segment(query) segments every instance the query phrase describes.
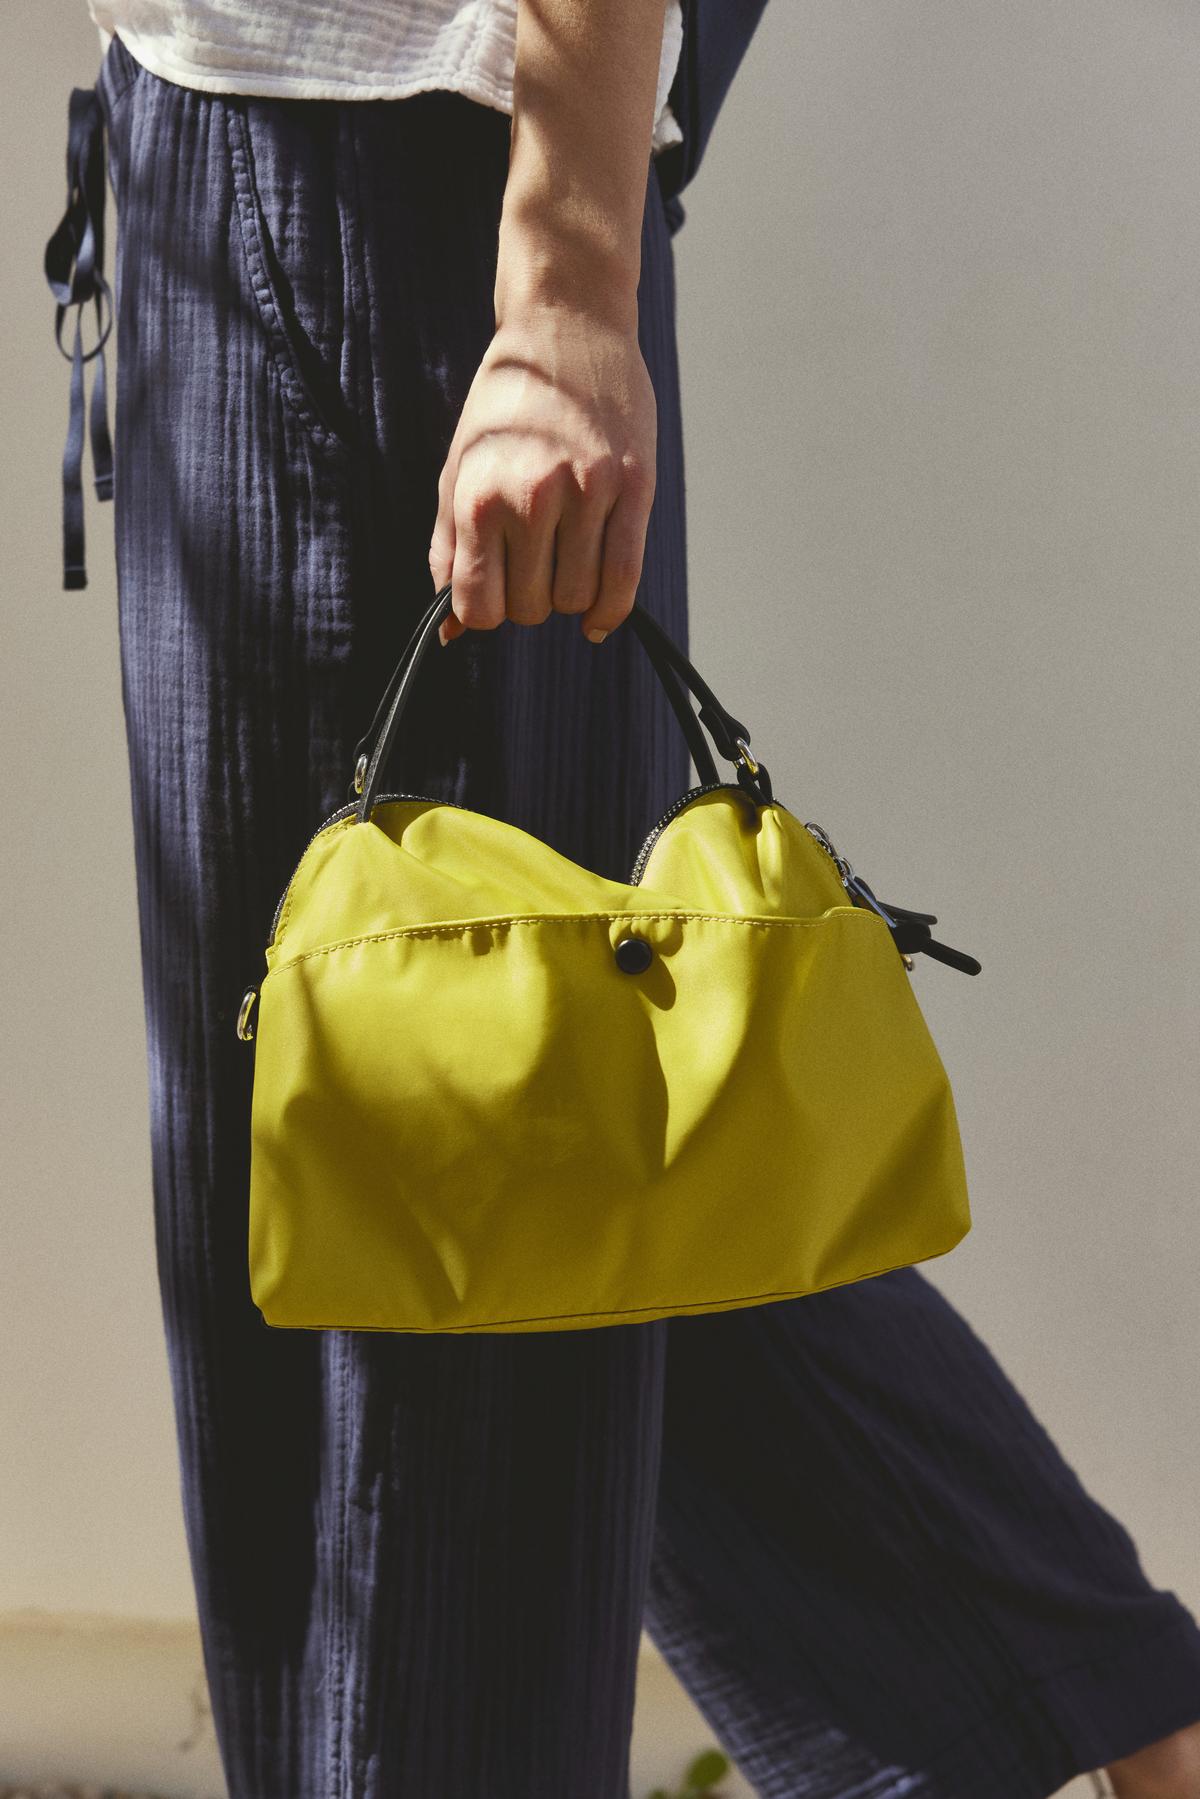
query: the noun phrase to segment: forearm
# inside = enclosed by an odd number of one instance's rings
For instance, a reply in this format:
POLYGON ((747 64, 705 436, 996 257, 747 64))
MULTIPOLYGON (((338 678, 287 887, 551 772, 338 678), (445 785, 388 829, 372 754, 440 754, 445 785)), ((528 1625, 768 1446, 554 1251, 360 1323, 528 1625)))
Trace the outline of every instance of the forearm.
POLYGON ((541 623, 552 610, 579 615, 583 633, 598 643, 630 612, 637 590, 656 478, 656 402, 637 334, 640 255, 666 0, 518 0, 513 125, 497 252, 495 330, 464 406, 439 484, 439 509, 429 553, 434 583, 452 582, 455 612, 440 627, 444 642, 468 628, 491 629, 507 617, 523 624, 541 623))
POLYGON ((613 323, 635 328, 641 237, 666 0, 518 0, 511 154, 500 229, 495 301, 497 321, 538 306, 577 306, 609 316, 613 323))

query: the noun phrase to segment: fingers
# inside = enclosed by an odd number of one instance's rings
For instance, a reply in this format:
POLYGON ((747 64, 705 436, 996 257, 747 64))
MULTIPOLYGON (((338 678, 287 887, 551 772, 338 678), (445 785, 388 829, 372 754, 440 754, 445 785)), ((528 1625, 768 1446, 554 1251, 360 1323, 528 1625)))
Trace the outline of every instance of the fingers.
POLYGON ((452 504, 453 486, 448 463, 443 470, 438 485, 439 504, 429 549, 428 561, 435 589, 439 590, 449 582, 453 564, 455 545, 455 529, 452 504))
POLYGON ((581 628, 590 642, 599 643, 626 618, 633 606, 642 571, 646 534, 653 495, 653 483, 640 478, 632 478, 625 484, 605 522, 599 589, 595 602, 581 616, 581 628))
POLYGON ((606 515, 616 495, 616 487, 603 469, 576 478, 573 500, 559 520, 551 601, 553 610, 573 615, 582 614, 595 603, 599 590, 606 515))
POLYGON ((654 492, 654 478, 627 464, 616 478, 611 457, 574 470, 558 461, 521 476, 511 465, 500 470, 490 457, 464 469, 448 461, 439 485, 439 507, 428 560, 435 586, 453 585, 453 612, 439 629, 443 644, 467 629, 492 630, 506 618, 525 625, 539 624, 554 610, 578 616, 589 641, 600 642, 625 619, 633 605, 642 571, 646 533, 654 492))
POLYGON ((506 553, 505 594, 507 616, 519 624, 532 625, 540 623, 550 614, 556 535, 566 500, 566 471, 553 465, 515 482, 515 490, 506 503, 504 528, 506 553))
MULTIPOLYGON (((453 488, 456 459, 453 450, 441 472, 438 485, 439 504, 430 546, 428 560, 435 591, 439 591, 451 581, 456 539, 453 511, 453 488)), ((452 611, 439 627, 439 638, 443 646, 466 629, 452 611)))
POLYGON ((453 494, 455 545, 451 576, 454 614, 465 629, 493 630, 506 616, 505 571, 505 517, 507 509, 498 484, 491 481, 471 482, 460 472, 453 494))

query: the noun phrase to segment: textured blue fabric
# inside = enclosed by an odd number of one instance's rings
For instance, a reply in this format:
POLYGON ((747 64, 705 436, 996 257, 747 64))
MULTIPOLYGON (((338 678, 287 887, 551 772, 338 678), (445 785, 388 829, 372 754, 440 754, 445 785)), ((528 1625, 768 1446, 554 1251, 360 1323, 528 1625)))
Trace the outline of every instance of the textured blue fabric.
MULTIPOLYGON (((1176 1598, 1149 1586, 1127 1533, 1086 1494, 981 1343, 917 1271, 758 1310, 575 1333, 435 1338, 269 1330, 248 1297, 246 1229, 252 1053, 233 1034, 241 990, 258 975, 274 905, 311 829, 345 798, 352 750, 430 585, 426 561, 439 468, 486 341, 510 121, 455 94, 356 104, 202 95, 142 71, 116 39, 99 75, 118 221, 115 499, 120 641, 145 992, 155 1232, 186 1521, 213 1709, 233 1799, 623 1799, 642 1620, 752 1781, 768 1799, 1037 1799, 1081 1769, 1200 1716, 1200 1631, 1176 1598)), ((430 659, 389 782, 506 816, 602 873, 624 875, 648 826, 689 779, 682 736, 631 632, 588 647, 571 620, 467 635, 430 659)), ((644 219, 640 333, 659 402, 658 484, 640 598, 686 644, 684 501, 669 200, 651 175, 644 219)))
POLYGON ((681 0, 683 34, 680 57, 668 99, 683 137, 654 160, 664 194, 669 198, 676 229, 684 217, 677 196, 697 172, 722 105, 765 9, 766 0, 681 0))

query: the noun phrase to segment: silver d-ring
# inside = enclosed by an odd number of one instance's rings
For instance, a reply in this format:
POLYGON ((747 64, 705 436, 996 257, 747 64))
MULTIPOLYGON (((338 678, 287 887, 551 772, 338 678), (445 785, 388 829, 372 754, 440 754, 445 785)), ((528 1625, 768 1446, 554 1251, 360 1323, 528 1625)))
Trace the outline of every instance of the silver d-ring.
POLYGON ((733 741, 742 754, 739 759, 751 775, 757 775, 759 771, 759 765, 751 753, 749 744, 744 738, 738 737, 733 741))

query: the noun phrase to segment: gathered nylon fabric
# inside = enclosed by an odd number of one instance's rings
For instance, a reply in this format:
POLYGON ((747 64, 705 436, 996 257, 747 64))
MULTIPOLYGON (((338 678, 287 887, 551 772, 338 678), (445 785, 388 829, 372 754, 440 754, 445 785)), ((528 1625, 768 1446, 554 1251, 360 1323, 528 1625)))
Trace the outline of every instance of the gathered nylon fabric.
POLYGON ((753 1305, 846 1283, 947 1252, 970 1228, 964 1166, 950 1085, 885 922, 848 901, 831 859, 789 811, 726 787, 697 796, 661 831, 637 886, 595 875, 528 833, 489 816, 423 799, 394 800, 325 827, 310 843, 282 903, 258 1003, 253 1096, 249 1250, 252 1295, 269 1325, 419 1331, 570 1329, 753 1305), (614 951, 631 934, 652 948, 648 969, 626 974, 614 951))

